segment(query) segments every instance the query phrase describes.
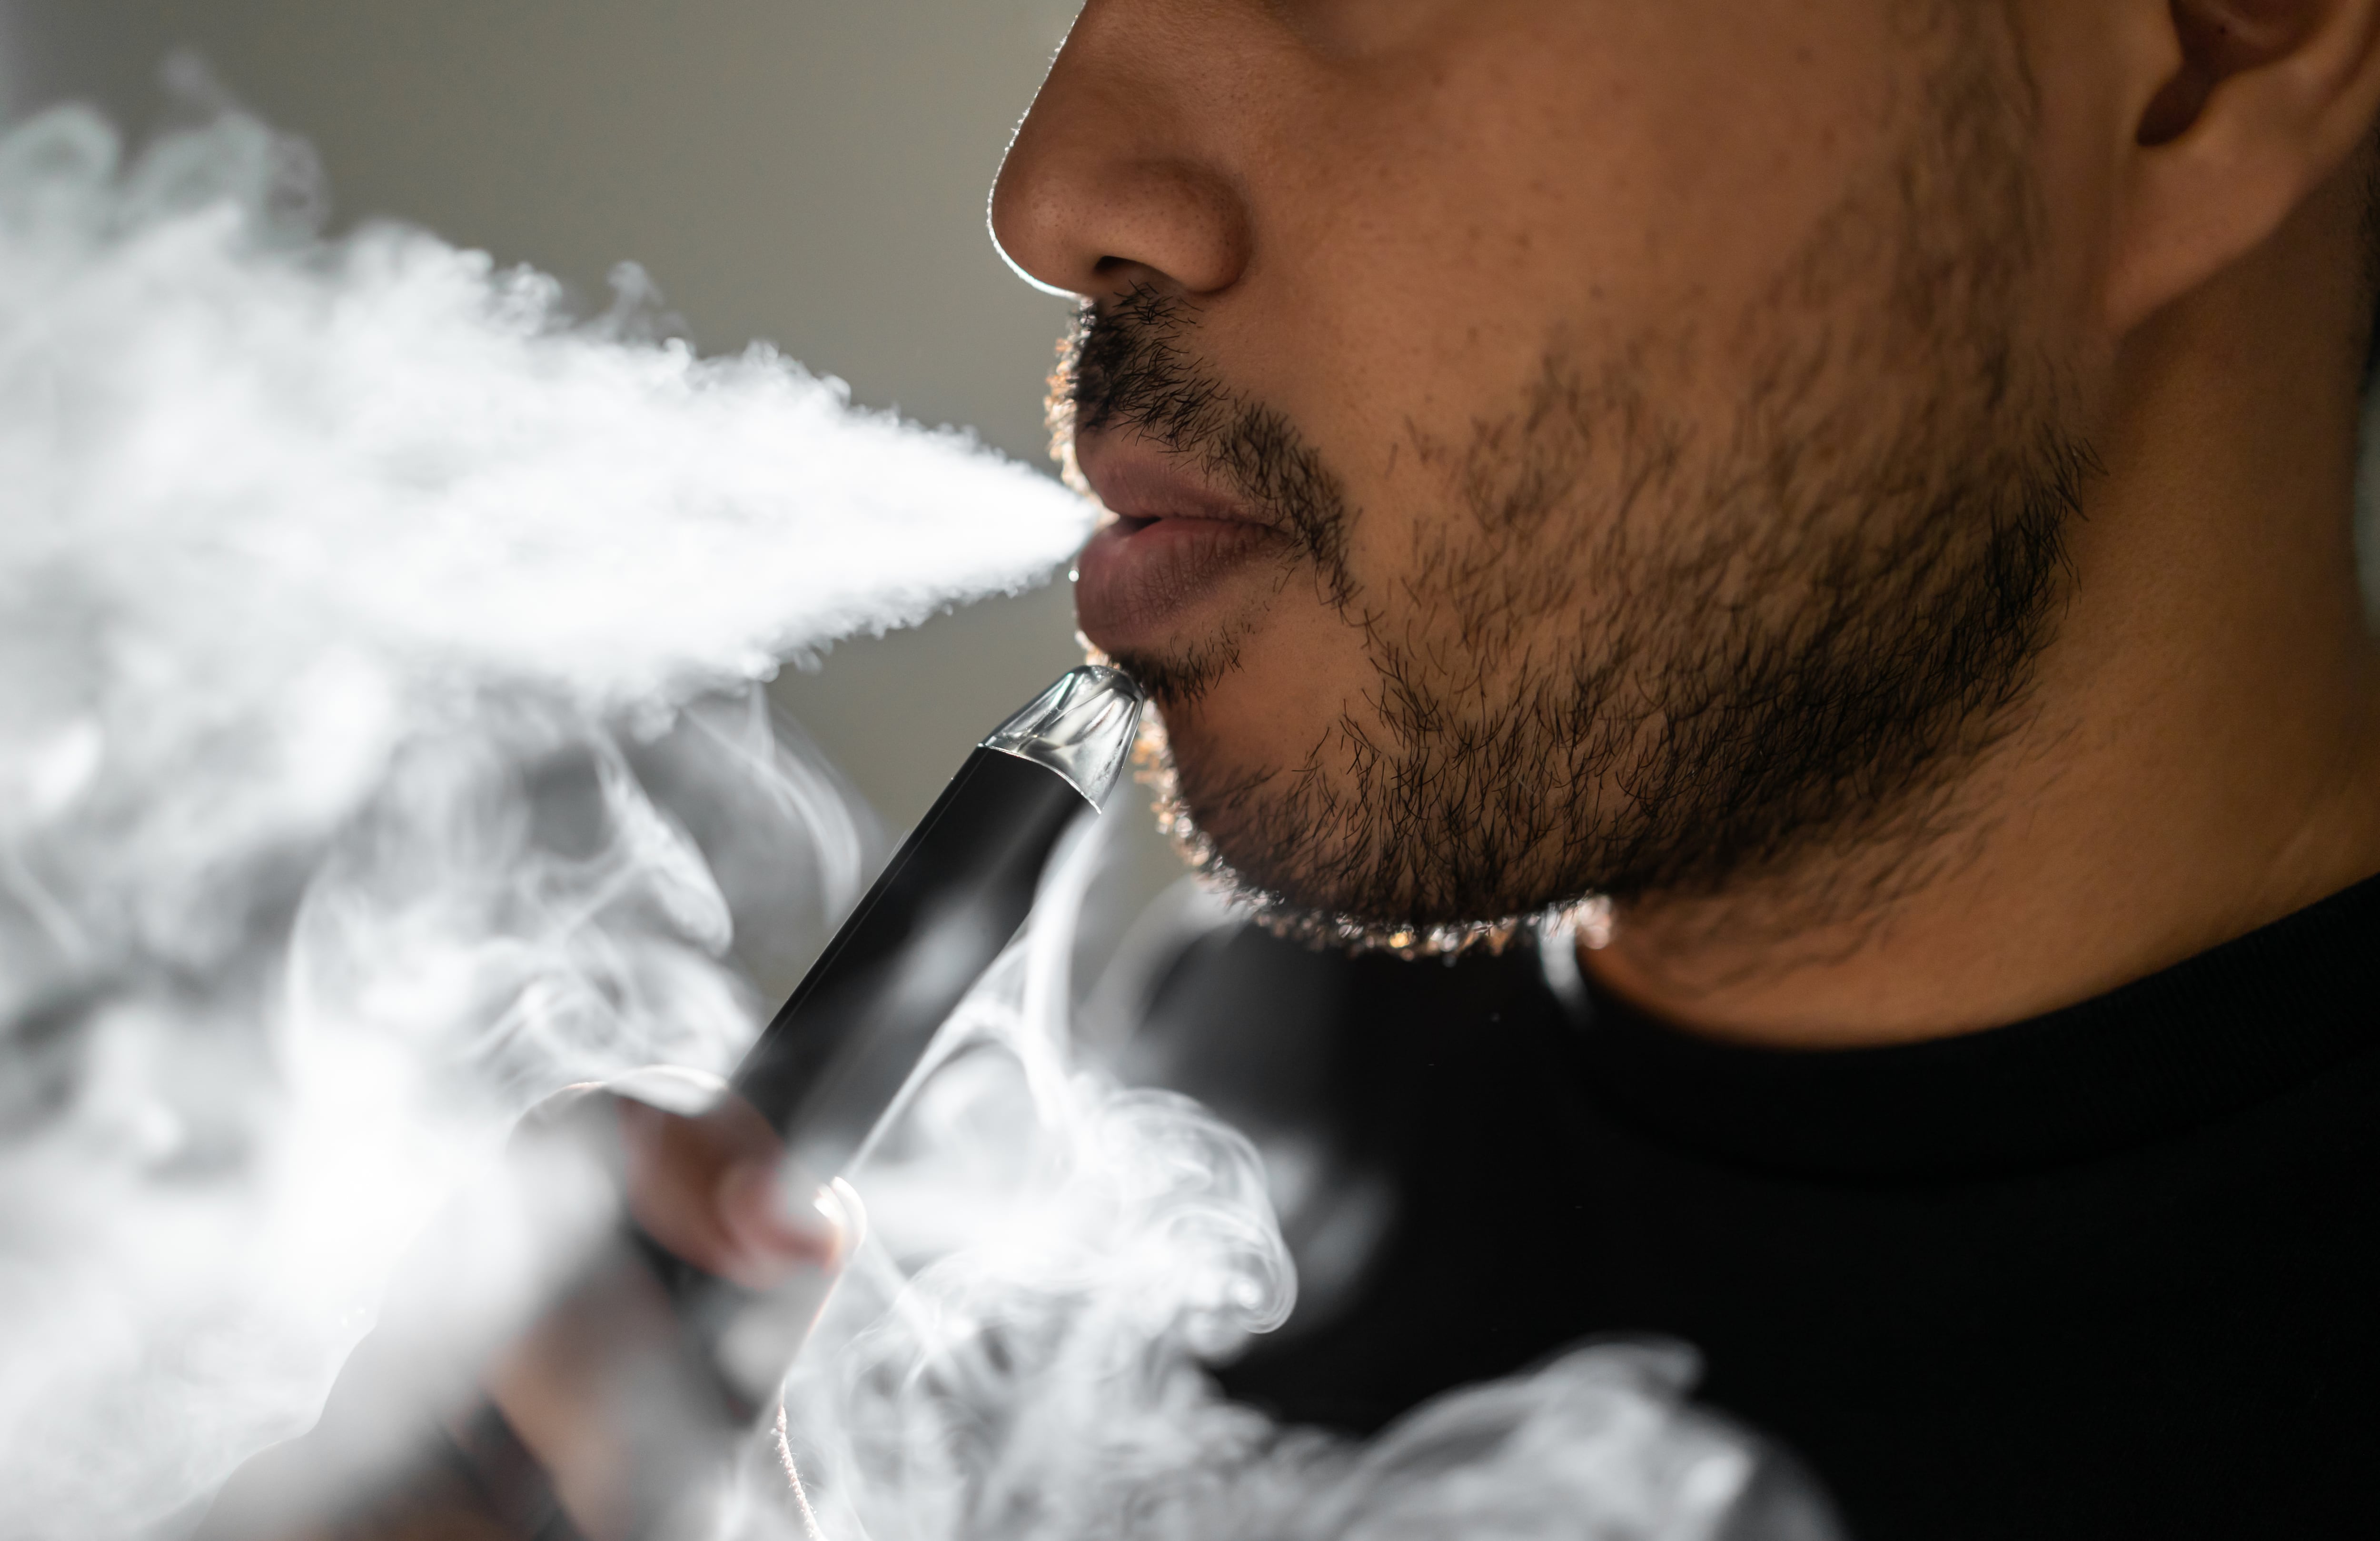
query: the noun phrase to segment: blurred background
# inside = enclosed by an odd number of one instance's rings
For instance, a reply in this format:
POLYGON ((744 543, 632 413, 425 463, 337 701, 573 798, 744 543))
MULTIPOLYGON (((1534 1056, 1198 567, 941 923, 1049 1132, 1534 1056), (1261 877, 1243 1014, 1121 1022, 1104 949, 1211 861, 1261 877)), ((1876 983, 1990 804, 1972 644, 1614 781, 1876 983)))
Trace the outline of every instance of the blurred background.
MULTIPOLYGON (((1067 303, 1029 288, 1006 267, 986 234, 985 200, 1003 151, 1077 7, 1064 0, 0 0, 0 112, 11 120, 69 97, 95 102, 136 136, 164 111, 159 67, 176 50, 195 50, 236 100, 316 146, 327 172, 334 225, 389 215, 562 277, 589 310, 602 308, 614 263, 640 262, 702 352, 734 351, 757 337, 852 385, 856 399, 935 423, 966 424, 1009 455, 1049 467, 1041 403, 1067 303)), ((845 643, 808 672, 788 669, 771 691, 897 831, 915 822, 973 741, 1079 655, 1063 575, 1026 595, 985 601, 905 633, 845 643)), ((1154 879, 1163 856, 1151 834, 1139 866, 1154 879)))

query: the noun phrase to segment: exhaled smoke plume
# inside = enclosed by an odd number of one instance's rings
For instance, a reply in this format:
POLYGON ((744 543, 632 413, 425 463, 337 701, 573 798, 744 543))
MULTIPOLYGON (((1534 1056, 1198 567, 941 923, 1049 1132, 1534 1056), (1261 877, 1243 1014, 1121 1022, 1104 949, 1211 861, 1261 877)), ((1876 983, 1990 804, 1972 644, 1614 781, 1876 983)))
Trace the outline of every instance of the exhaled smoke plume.
POLYGON ((725 1069, 756 1025, 729 941, 799 953, 868 874, 850 805, 742 702, 676 709, 766 673, 780 657, 1047 574, 1081 538, 1087 516, 1055 484, 946 434, 851 409, 842 391, 763 349, 708 361, 618 324, 569 325, 552 281, 392 225, 322 239, 302 149, 237 115, 159 140, 127 166, 115 131, 88 110, 61 109, 0 139, 0 1535, 102 1537, 164 1528, 244 1454, 305 1426, 345 1349, 369 1324, 388 1259, 528 1095, 653 1060, 725 1069))
MULTIPOLYGON (((0 140, 0 1536, 176 1536, 233 1463, 310 1422, 342 1353, 369 1326, 394 1256, 530 1098, 565 1081, 662 1060, 723 1069, 754 1030, 753 967, 783 977, 868 874, 868 831, 828 773, 776 731, 750 682, 783 656, 1044 573, 1082 536, 1085 512, 1049 483, 944 435, 850 410, 841 392, 763 350, 720 361, 559 316, 553 285, 393 226, 322 238, 301 152, 238 115, 158 141, 128 167, 101 119, 67 109, 0 140)), ((1092 846, 1055 873, 1043 919, 965 1012, 940 1069, 859 1174, 877 1228, 790 1385, 788 1439, 835 1541, 1016 1536, 1803 1538, 1820 1523, 1752 1443, 1685 1405, 1678 1353, 1596 1349, 1529 1380, 1464 1394, 1368 1449, 1273 1427, 1212 1396, 1198 1359, 1281 1317, 1294 1285, 1252 1148, 1189 1103, 1082 1075, 1063 1055, 1067 949, 1092 846)), ((729 1521, 750 1535, 798 1535, 806 1520, 764 1450, 729 1521)))

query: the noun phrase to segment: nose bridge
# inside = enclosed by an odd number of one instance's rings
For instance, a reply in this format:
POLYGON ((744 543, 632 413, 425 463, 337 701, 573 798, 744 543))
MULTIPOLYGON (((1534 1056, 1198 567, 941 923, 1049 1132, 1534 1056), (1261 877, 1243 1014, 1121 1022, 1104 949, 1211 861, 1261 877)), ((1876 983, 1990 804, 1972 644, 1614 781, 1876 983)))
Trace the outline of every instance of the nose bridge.
POLYGON ((1231 83, 1216 68, 1218 6, 1163 0, 1092 0, 1079 18, 1012 143, 992 193, 990 217, 993 239, 1014 267, 1042 287, 1098 297, 1143 283, 1196 296, 1229 287, 1247 264, 1252 227, 1242 178, 1220 129, 1232 121, 1231 83))

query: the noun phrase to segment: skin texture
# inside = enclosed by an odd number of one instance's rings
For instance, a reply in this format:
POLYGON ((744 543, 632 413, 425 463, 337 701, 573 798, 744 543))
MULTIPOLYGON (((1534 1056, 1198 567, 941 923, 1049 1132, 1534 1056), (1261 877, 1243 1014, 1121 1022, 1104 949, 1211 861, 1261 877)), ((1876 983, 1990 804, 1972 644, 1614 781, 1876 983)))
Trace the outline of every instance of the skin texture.
POLYGON ((2380 71, 2374 6, 2329 0, 2226 5, 1550 0, 1095 0, 1018 134, 993 200, 993 234, 1023 273, 1090 303, 1070 421, 1079 469, 1122 519, 1085 552, 1084 630, 1156 687, 1185 807, 1214 855, 1276 906, 1390 932, 1502 916, 1602 891, 1617 901, 1614 940, 1586 963, 1602 982, 1694 1031, 1803 1048, 1897 1041, 1991 1026, 2088 996, 2243 932, 2380 868, 2380 673, 2355 593, 2350 533, 2356 399, 2370 315, 2364 212, 2380 71))

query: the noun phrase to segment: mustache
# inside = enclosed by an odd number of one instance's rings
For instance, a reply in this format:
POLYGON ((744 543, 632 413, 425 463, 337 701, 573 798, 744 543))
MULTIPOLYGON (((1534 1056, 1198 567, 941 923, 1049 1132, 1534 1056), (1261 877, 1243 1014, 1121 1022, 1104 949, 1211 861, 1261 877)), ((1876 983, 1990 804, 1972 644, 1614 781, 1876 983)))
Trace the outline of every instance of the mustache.
POLYGON ((1061 446, 1086 433, 1117 432, 1139 437, 1192 464, 1202 475, 1247 504, 1262 521, 1290 536, 1321 576, 1331 602, 1343 612, 1352 606, 1356 589, 1345 558, 1353 516, 1342 482, 1284 412, 1237 391, 1206 367, 1187 345, 1199 322, 1196 311, 1181 298, 1146 285, 1136 285, 1117 298, 1079 307, 1052 385, 1050 420, 1061 446))

